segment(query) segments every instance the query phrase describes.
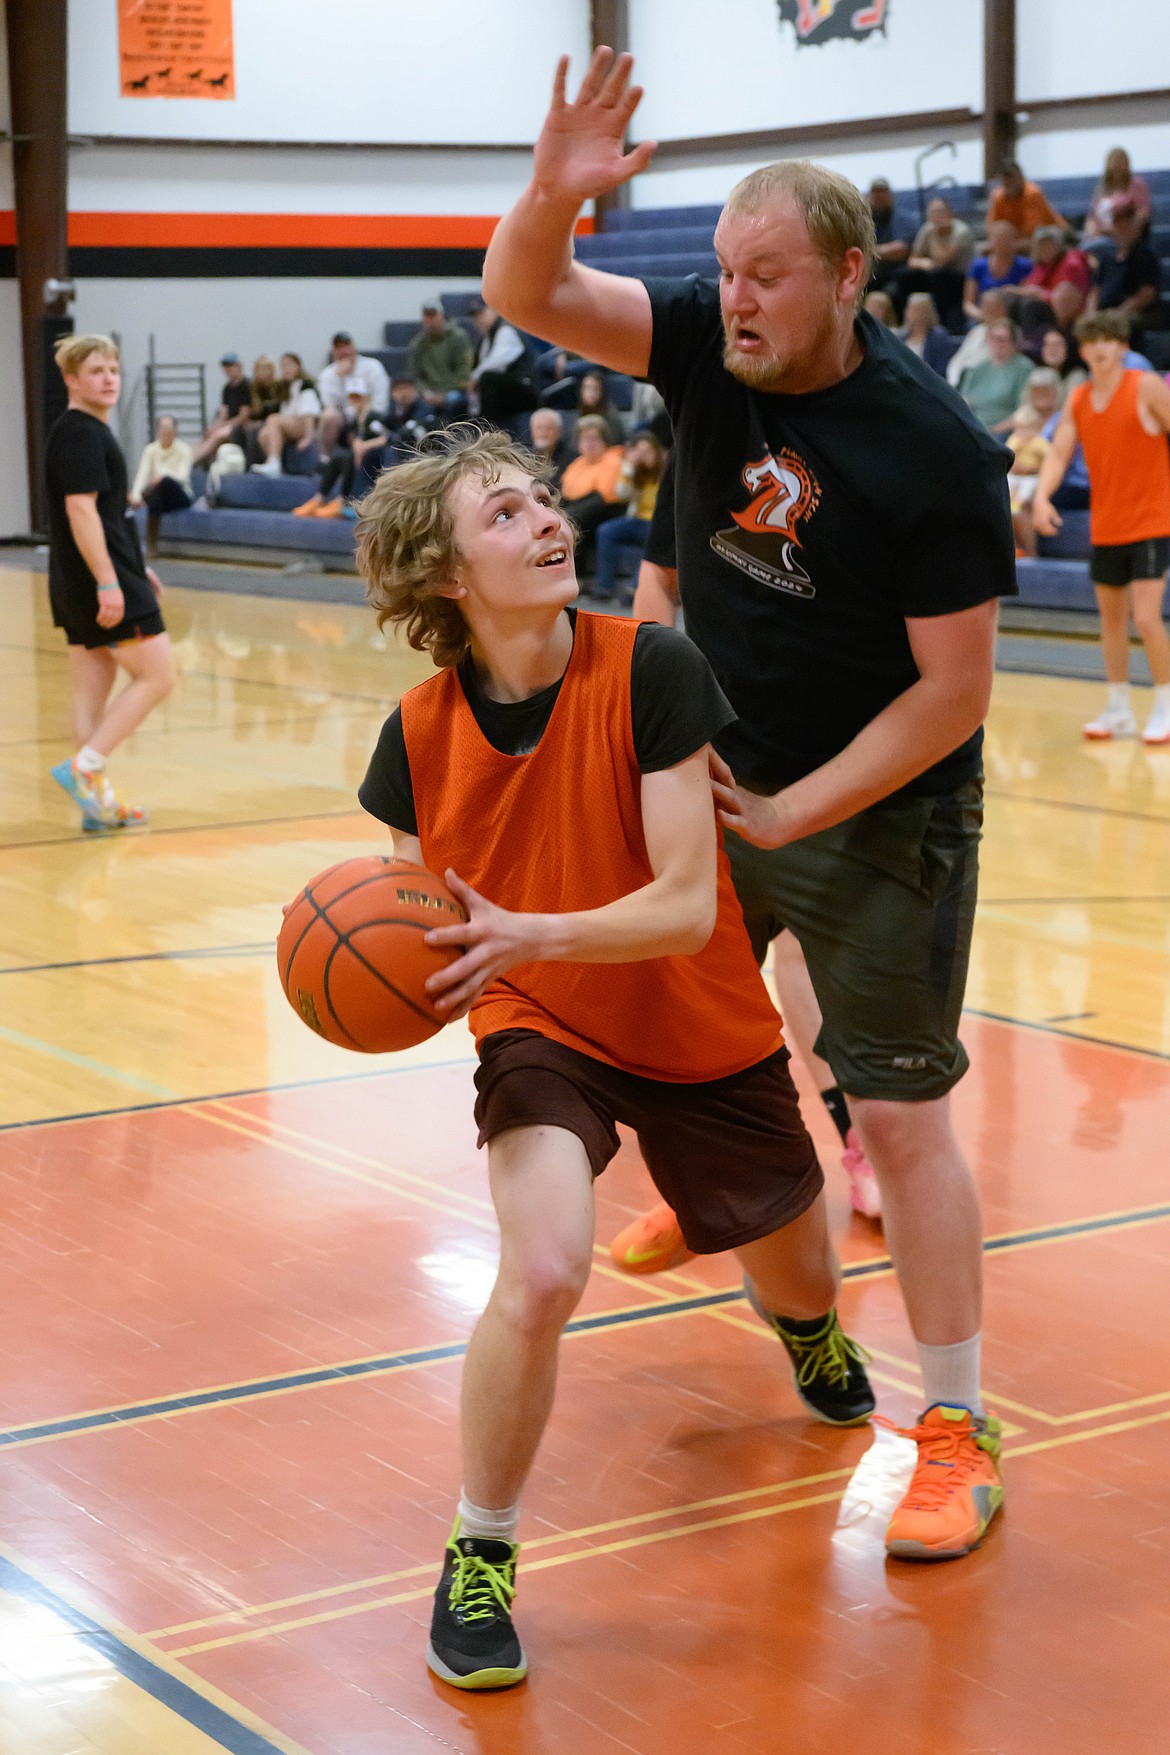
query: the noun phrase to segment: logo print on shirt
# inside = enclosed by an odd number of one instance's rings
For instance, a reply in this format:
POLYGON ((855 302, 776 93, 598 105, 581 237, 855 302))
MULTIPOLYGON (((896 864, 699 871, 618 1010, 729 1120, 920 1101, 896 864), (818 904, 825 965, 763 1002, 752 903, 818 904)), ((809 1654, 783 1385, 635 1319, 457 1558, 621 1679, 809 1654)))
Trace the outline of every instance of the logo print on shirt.
POLYGON ((721 530, 710 538, 710 545, 716 553, 760 583, 807 599, 815 596, 815 588, 795 551, 801 547, 796 528, 816 511, 821 495, 820 487, 802 457, 786 447, 777 456, 768 450, 760 459, 745 466, 741 477, 752 498, 745 510, 731 512, 736 528, 721 530))

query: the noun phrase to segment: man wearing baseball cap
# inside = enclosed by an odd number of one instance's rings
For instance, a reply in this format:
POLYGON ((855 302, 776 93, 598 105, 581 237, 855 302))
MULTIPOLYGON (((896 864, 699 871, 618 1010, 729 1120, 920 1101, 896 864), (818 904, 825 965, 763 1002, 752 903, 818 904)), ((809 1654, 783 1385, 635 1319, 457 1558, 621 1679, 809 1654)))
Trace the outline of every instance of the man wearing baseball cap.
POLYGON ((228 351, 221 356, 219 363, 224 375, 224 383, 220 402, 213 414, 199 444, 193 452, 193 463, 207 462, 225 441, 237 442, 239 435, 237 429, 246 420, 250 405, 251 385, 244 372, 240 357, 237 353, 228 351))
POLYGON ((423 398, 444 422, 462 418, 468 411, 467 388, 474 361, 472 345, 465 331, 458 325, 448 323, 441 305, 437 300, 429 300, 422 305, 422 328, 410 341, 407 357, 407 375, 418 387, 423 398))

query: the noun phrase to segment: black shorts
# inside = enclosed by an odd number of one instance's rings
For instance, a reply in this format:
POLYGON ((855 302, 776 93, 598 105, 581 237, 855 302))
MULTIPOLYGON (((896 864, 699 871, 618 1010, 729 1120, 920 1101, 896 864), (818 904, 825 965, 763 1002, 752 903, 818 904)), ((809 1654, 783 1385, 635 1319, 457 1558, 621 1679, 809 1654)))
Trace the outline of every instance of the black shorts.
POLYGON ((738 1074, 703 1083, 666 1083, 627 1073, 531 1031, 516 1029, 491 1034, 480 1045, 475 1112, 480 1146, 513 1127, 557 1126, 575 1134, 583 1142, 594 1176, 599 1175, 619 1149, 617 1121, 633 1130, 655 1185, 676 1213, 686 1244, 695 1254, 717 1253, 771 1234, 803 1214, 823 1187, 823 1174, 802 1119, 784 1048, 738 1074))
POLYGON ((1170 536, 1151 538, 1127 544, 1093 546, 1091 552, 1090 573, 1093 584, 1110 587, 1124 587, 1135 581, 1164 577, 1170 567, 1170 536))
POLYGON ((110 629, 99 626, 93 614, 71 616, 67 613, 54 612, 54 624, 64 629, 69 646, 80 646, 90 650, 117 646, 154 637, 165 632, 165 625, 161 612, 156 610, 128 618, 110 629))

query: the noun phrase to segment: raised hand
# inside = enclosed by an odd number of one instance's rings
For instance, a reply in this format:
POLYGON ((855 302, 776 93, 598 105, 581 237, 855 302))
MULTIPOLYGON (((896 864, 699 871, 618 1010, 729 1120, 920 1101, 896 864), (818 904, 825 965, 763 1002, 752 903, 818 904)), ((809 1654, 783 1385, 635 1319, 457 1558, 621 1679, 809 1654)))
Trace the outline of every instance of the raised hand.
POLYGON ((647 167, 657 144, 645 141, 628 153, 622 150, 627 127, 642 97, 642 87, 628 83, 634 60, 628 53, 615 57, 612 50, 602 46, 594 52, 576 100, 567 102, 566 91, 569 57, 558 60, 551 106, 534 149, 535 184, 546 194, 556 199, 580 202, 617 188, 647 167))

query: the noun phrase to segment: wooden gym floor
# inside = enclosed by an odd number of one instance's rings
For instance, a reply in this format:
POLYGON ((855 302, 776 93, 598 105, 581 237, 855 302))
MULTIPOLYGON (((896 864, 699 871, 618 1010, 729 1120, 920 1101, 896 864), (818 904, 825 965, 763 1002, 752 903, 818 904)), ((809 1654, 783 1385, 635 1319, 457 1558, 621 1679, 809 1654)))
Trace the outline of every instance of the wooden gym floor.
MULTIPOLYGON (((422 662, 380 639, 363 609, 223 593, 172 591, 166 607, 185 675, 174 698, 116 761, 115 778, 154 812, 149 831, 85 840, 47 768, 65 752, 65 652, 43 609, 44 579, 6 569, 0 719, 0 1138, 6 1297, 0 1448, 0 1749, 7 1755, 175 1755, 214 1750, 349 1755, 759 1754, 1074 1755, 1162 1746, 1170 1705, 1168 1269, 1170 1265, 1170 750, 1085 746, 1077 734, 1100 689, 1054 676, 1000 675, 990 728, 985 874, 965 1033, 973 1063, 955 1107, 987 1208, 987 1387, 1006 1424, 1007 1510, 980 1553, 943 1569, 886 1563, 881 1529, 906 1475, 909 1447, 887 1434, 829 1431, 802 1418, 774 1340, 745 1312, 728 1258, 641 1282, 614 1273, 605 1250, 565 1345, 560 1400, 524 1506, 519 1615, 533 1670, 527 1686, 496 1698, 457 1696, 424 1671, 425 1621, 457 1486, 456 1401, 462 1345, 491 1282, 495 1234, 470 1118, 472 1053, 461 1025, 409 1055, 369 1064, 315 1040, 282 999, 271 954, 282 902, 325 863, 384 845, 353 796, 383 716, 422 662)), ((831 1126, 814 1097, 806 1113, 826 1159, 846 1271, 846 1325, 871 1349, 883 1412, 904 1423, 916 1410, 914 1353, 879 1231, 847 1216, 831 1126)), ((628 1147, 599 1185, 600 1242, 647 1201, 645 1173, 628 1147)))

